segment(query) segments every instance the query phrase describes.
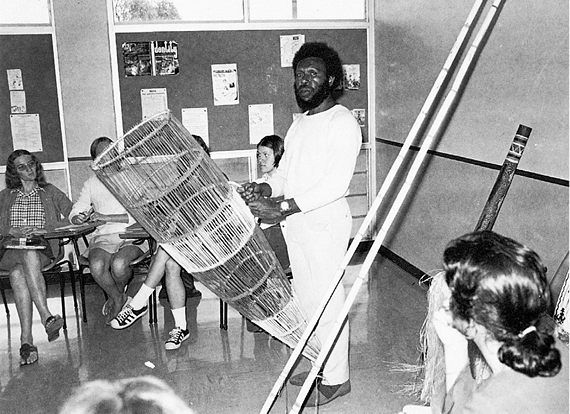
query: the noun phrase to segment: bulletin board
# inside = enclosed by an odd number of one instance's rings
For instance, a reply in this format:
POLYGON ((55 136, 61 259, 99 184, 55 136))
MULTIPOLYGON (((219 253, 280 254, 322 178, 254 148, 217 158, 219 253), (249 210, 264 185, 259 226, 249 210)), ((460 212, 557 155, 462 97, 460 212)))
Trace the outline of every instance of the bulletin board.
POLYGON ((20 69, 22 84, 22 89, 25 93, 25 114, 37 114, 39 118, 39 126, 42 151, 33 151, 43 163, 64 161, 63 145, 54 57, 52 34, 24 34, 22 35, 0 35, 0 165, 5 165, 7 157, 14 149, 13 139, 10 115, 20 115, 23 113, 13 113, 9 81, 7 70, 20 69))
POLYGON ((368 141, 368 130, 367 37, 366 29, 340 29, 336 30, 281 30, 168 32, 136 33, 117 33, 116 40, 123 128, 125 132, 142 120, 141 89, 166 88, 168 107, 179 120, 182 115, 182 108, 207 108, 209 139, 209 146, 212 151, 228 151, 255 148, 254 144, 250 143, 249 128, 249 105, 272 104, 274 133, 284 137, 293 119, 293 114, 299 112, 293 92, 293 68, 281 66, 280 36, 305 35, 305 42, 318 41, 325 42, 339 53, 343 64, 359 65, 360 83, 358 89, 344 90, 338 101, 349 109, 364 109, 365 120, 362 130, 364 142, 368 141), (153 41, 175 41, 178 47, 179 73, 170 75, 126 76, 122 47, 124 43, 147 42, 153 41), (239 104, 214 106, 212 65, 237 64, 239 104))

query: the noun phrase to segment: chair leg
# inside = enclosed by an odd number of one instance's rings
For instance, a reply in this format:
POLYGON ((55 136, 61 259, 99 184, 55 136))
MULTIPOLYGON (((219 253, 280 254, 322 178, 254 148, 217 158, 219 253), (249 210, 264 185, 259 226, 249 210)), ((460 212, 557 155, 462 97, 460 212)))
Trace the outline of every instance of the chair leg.
POLYGON ((227 330, 228 326, 227 325, 227 307, 228 305, 220 299, 220 329, 227 330))
POLYGON ((156 289, 155 289, 149 298, 149 324, 156 324, 157 322, 157 303, 158 301, 156 293, 156 289))
POLYGON ((2 285, 1 287, 1 281, 0 284, 0 293, 2 297, 5 308, 5 311, 8 318, 10 314, 9 309, 7 302, 6 296, 5 295, 5 291, 3 287, 2 285))
POLYGON ((83 322, 87 324, 87 317, 85 297, 85 284, 83 270, 85 269, 80 266, 79 269, 79 276, 80 292, 80 296, 82 307, 82 312, 83 322))
POLYGON ((76 279, 72 264, 68 262, 70 277, 70 283, 72 288, 72 292, 74 304, 74 308, 77 313, 78 307, 77 295, 76 288, 76 279))
POLYGON ((62 316, 64 321, 63 328, 65 330, 67 330, 66 316, 65 303, 65 277, 63 273, 61 271, 61 267, 59 273, 60 286, 61 306, 62 312, 62 316))

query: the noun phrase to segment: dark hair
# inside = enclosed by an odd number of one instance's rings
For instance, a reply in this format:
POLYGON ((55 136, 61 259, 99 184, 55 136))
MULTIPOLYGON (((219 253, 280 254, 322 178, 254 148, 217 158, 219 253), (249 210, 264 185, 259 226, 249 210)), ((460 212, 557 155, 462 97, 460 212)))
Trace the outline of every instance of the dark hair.
POLYGON ((48 185, 42 164, 36 156, 28 151, 23 149, 19 149, 12 152, 7 159, 6 168, 5 180, 7 188, 12 189, 21 188, 22 183, 14 162, 17 158, 23 155, 29 155, 35 163, 36 169, 36 182, 40 187, 44 187, 48 185))
POLYGON ((97 155, 96 153, 97 147, 98 145, 104 142, 112 143, 113 141, 109 138, 105 136, 103 136, 95 139, 92 143, 90 149, 90 153, 92 160, 96 160, 95 159, 97 155))
POLYGON ((454 318, 475 322, 485 327, 494 338, 503 343, 498 352, 499 360, 509 367, 530 377, 540 376, 547 377, 556 375, 561 369, 560 353, 554 346, 554 338, 550 333, 539 326, 540 319, 548 312, 549 292, 547 285, 546 270, 539 257, 534 251, 511 239, 490 231, 481 231, 467 234, 450 242, 445 250, 443 260, 447 283, 452 293, 450 307, 454 318))
POLYGON ((190 414, 194 412, 174 392, 163 380, 149 376, 130 378, 112 382, 105 380, 96 380, 85 383, 74 391, 60 410, 59 414, 180 414, 190 414))
POLYGON ((292 64, 293 70, 295 72, 298 64, 301 60, 312 57, 315 58, 319 58, 323 60, 326 70, 327 77, 334 76, 334 81, 330 86, 331 90, 336 89, 340 84, 343 78, 343 72, 341 59, 336 51, 323 42, 307 42, 309 43, 304 43, 294 56, 292 64))
POLYGON ((269 148, 273 150, 275 160, 274 163, 274 167, 277 168, 282 157, 284 152, 284 141, 280 136, 276 135, 267 135, 260 140, 256 148, 263 146, 269 148))
POLYGON ((210 155, 210 151, 208 147, 205 142, 200 136, 192 134, 193 137, 207 154, 209 157, 210 155))

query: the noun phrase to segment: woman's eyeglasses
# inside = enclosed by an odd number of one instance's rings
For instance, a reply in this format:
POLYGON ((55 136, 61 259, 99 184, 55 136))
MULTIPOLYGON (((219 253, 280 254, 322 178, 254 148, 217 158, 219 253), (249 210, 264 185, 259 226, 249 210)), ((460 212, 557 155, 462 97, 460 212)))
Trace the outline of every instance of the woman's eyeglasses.
POLYGON ((16 165, 16 170, 22 172, 23 172, 29 169, 31 170, 35 169, 36 165, 35 161, 32 160, 27 163, 23 164, 20 164, 16 165))

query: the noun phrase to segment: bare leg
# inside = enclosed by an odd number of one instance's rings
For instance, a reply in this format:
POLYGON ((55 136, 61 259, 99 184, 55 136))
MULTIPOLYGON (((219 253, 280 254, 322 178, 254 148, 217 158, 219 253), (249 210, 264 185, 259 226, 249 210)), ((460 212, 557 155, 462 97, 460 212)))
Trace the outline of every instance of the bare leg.
POLYGON ((142 250, 137 246, 129 245, 120 249, 119 251, 112 255, 111 262, 111 275, 119 292, 124 292, 125 287, 132 277, 133 273, 132 269, 130 267, 130 263, 137 258, 142 255, 142 250))
POLYGON ((172 309, 177 309, 185 306, 186 300, 186 293, 181 276, 181 267, 173 259, 169 259, 166 263, 166 287, 170 303, 172 309))
POLYGON ((14 295, 15 303, 20 322, 21 330, 20 340, 21 344, 28 343, 33 346, 32 325, 33 310, 32 307, 32 300, 28 288, 22 265, 19 264, 12 268, 9 276, 11 285, 14 295))
POLYGON ((158 284, 163 277, 165 273, 167 262, 172 261, 167 253, 160 246, 157 251, 154 255, 145 280, 145 285, 154 289, 158 284))
POLYGON ((99 248, 95 248, 89 251, 89 264, 91 275, 97 283, 107 294, 110 300, 109 312, 107 315, 107 323, 112 319, 109 316, 114 308, 120 308, 126 300, 126 295, 124 295, 123 291, 118 289, 110 270, 111 259, 112 255, 108 252, 99 248))
POLYGON ((133 298, 131 305, 134 309, 138 310, 146 304, 148 300, 148 298, 152 293, 164 275, 167 261, 169 261, 170 257, 160 246, 157 251, 153 256, 151 264, 148 270, 146 279, 133 298))
POLYGON ((42 324, 45 325, 46 321, 51 314, 47 305, 47 292, 45 280, 41 271, 42 267, 48 263, 49 259, 45 256, 35 251, 24 251, 23 260, 22 264, 26 281, 31 299, 37 308, 41 318, 42 324))

